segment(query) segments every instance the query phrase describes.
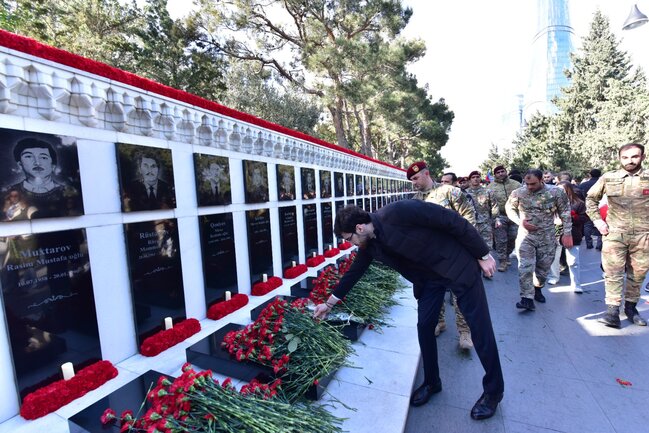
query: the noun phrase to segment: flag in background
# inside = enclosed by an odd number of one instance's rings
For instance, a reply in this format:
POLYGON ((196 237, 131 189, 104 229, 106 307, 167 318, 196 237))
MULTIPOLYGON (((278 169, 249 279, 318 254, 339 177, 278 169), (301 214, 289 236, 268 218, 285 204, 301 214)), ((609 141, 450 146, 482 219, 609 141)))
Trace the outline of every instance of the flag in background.
POLYGON ((493 176, 491 170, 488 170, 486 175, 485 178, 487 182, 491 183, 493 180, 493 176))

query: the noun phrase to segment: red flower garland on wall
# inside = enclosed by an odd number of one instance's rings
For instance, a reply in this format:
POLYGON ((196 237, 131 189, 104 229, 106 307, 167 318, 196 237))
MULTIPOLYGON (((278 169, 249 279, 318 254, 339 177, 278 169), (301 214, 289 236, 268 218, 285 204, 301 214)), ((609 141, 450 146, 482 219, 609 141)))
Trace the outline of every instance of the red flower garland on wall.
POLYGON ((290 268, 289 268, 284 271, 284 278, 289 279, 293 279, 306 272, 307 272, 308 268, 305 264, 299 264, 295 266, 290 268))
POLYGON ((349 242, 345 241, 338 245, 338 249, 343 250, 345 250, 351 248, 353 245, 349 242))
POLYGON ((305 264, 309 267, 315 267, 325 262, 325 257, 321 255, 316 255, 318 256, 308 258, 305 264))
POLYGON ((183 321, 175 325, 170 329, 161 331, 145 339, 140 348, 141 354, 148 357, 155 356, 167 349, 183 341, 189 337, 199 332, 201 329, 200 323, 195 319, 191 318, 183 321))
POLYGON ((264 295, 281 286, 283 283, 282 279, 278 277, 273 276, 269 277, 267 282, 259 282, 253 285, 251 292, 252 296, 260 296, 264 295))
POLYGON ((214 320, 218 320, 226 316, 248 304, 249 300, 248 296, 244 294, 235 294, 229 301, 225 301, 221 302, 215 304, 210 307, 207 313, 207 318, 214 320))
POLYGON ((68 380, 60 380, 50 384, 31 393, 26 396, 21 407, 20 412, 21 416, 28 420, 34 420, 50 413, 93 390, 118 375, 117 369, 108 361, 102 360, 82 369, 73 377, 68 380))
POLYGON ((324 253, 324 257, 329 258, 334 257, 340 253, 340 250, 337 248, 333 248, 326 250, 324 253))

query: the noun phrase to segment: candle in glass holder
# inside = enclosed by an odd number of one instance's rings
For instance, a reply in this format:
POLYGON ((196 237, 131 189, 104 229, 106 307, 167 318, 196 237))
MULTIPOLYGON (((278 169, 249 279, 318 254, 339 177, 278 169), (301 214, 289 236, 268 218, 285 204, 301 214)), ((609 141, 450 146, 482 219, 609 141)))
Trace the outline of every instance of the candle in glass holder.
POLYGON ((75 376, 74 366, 71 362, 67 362, 63 364, 62 363, 61 368, 64 380, 68 380, 75 376))
POLYGON ((314 251, 312 254, 312 258, 313 256, 315 258, 317 255, 316 251, 315 253, 314 251))
POLYGON ((166 330, 171 329, 173 326, 173 321, 171 317, 166 317, 164 320, 165 331, 166 330))
POLYGON ((262 282, 267 282, 268 280, 268 275, 266 274, 262 274, 262 282))
POLYGON ((292 267, 296 267, 296 261, 292 261, 291 264, 292 262, 292 267))
POLYGON ((225 301, 230 301, 231 299, 231 291, 226 291, 225 294, 225 301))

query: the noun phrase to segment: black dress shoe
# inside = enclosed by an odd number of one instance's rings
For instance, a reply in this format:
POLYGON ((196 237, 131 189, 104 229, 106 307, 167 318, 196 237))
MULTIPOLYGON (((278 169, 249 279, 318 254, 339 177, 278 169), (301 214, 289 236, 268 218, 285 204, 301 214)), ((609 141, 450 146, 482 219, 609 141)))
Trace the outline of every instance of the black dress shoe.
POLYGON ((479 400, 476 402, 471 411, 471 418, 475 420, 480 420, 489 418, 494 415, 496 410, 499 403, 502 399, 502 394, 494 395, 489 395, 483 393, 479 400))
POLYGON ((438 393, 442 390, 442 385, 440 381, 438 383, 431 385, 424 383, 413 392, 410 400, 410 404, 415 407, 420 406, 428 402, 432 395, 438 393))

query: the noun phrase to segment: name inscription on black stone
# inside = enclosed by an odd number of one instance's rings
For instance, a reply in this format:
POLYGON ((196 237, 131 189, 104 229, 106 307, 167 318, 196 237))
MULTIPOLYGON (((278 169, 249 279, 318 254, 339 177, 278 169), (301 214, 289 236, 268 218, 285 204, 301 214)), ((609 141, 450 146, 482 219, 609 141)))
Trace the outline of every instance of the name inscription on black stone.
POLYGON ((307 256, 311 256, 313 252, 317 252, 318 250, 317 216, 316 208, 315 204, 303 205, 303 218, 305 242, 305 248, 307 256))
POLYGON ((260 209, 246 212, 250 270, 251 280, 253 283, 261 279, 262 274, 272 275, 273 262, 272 261, 272 245, 269 209, 260 209))
POLYGON ((332 207, 331 203, 322 203, 321 206, 322 228, 322 235, 323 245, 325 249, 329 246, 333 244, 333 216, 332 207))
POLYGON ((292 266, 292 261, 298 262, 299 256, 297 226, 297 210, 295 206, 279 207, 280 232, 282 256, 282 267, 285 268, 292 266))
POLYGON ((234 237, 232 212, 222 214, 200 216, 200 226, 206 302, 208 308, 214 303, 223 299, 226 290, 237 294, 236 254, 234 237))

